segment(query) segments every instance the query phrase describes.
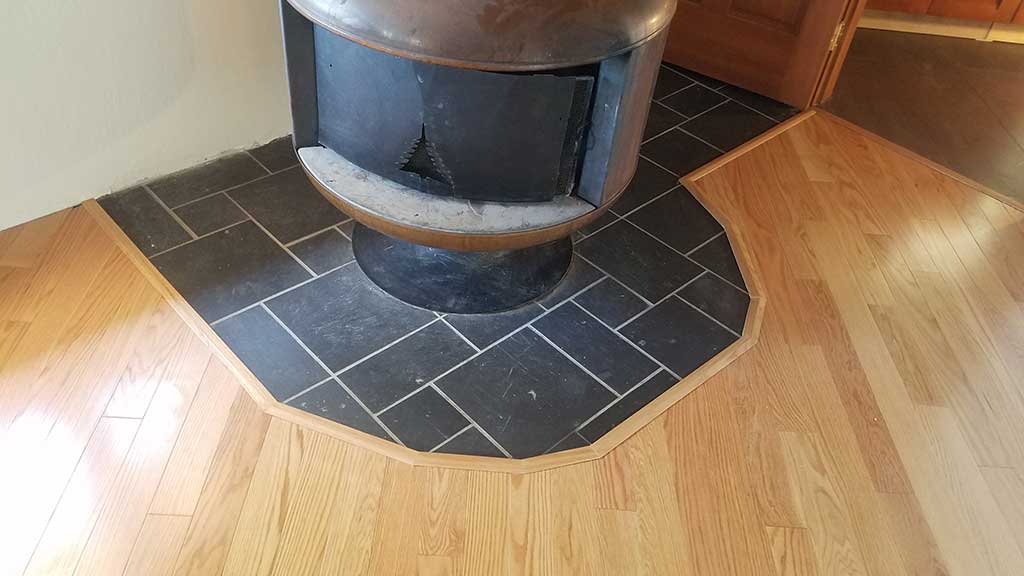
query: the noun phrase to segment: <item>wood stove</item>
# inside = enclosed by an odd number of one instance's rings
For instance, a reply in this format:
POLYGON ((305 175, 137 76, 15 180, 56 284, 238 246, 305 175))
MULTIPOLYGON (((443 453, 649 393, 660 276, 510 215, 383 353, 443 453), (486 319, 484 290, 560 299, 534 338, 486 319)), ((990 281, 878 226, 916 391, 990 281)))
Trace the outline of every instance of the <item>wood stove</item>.
POLYGON ((676 0, 281 0, 296 152, 311 181, 329 200, 360 222, 353 244, 360 266, 380 287, 403 300, 439 312, 478 313, 513 308, 556 287, 572 259, 571 234, 601 216, 627 188, 635 172, 643 130, 676 0))

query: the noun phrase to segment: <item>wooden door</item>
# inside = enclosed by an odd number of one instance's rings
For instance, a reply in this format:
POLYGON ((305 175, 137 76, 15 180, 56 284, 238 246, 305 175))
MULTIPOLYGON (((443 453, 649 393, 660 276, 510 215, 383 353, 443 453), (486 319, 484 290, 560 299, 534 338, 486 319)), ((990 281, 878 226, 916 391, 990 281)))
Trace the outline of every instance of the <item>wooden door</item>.
POLYGON ((837 35, 842 23, 850 24, 858 16, 864 0, 680 0, 666 51, 666 59, 679 65, 805 109, 815 101, 823 82, 827 84, 826 71, 833 68, 835 57, 845 53, 837 35))
POLYGON ((1024 4, 1023 2, 1020 8, 1019 8, 1015 18, 1013 21, 1016 24, 1024 24, 1024 4))

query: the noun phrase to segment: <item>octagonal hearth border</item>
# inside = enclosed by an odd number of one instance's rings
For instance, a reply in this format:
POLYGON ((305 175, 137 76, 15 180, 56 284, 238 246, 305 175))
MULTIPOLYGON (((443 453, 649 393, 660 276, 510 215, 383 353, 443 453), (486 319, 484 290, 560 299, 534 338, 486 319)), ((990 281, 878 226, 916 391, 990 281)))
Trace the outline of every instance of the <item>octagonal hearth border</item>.
POLYGON ((462 469, 519 474, 530 473, 600 459, 606 455, 756 345, 767 305, 761 283, 742 233, 700 189, 698 180, 814 115, 814 111, 807 111, 787 120, 680 179, 681 186, 701 203, 720 224, 730 244, 750 298, 743 329, 738 339, 588 446, 521 459, 422 452, 373 436, 280 402, 273 396, 212 328, 159 271, 96 200, 88 200, 83 206, 147 279, 160 293, 192 331, 210 346, 219 359, 225 363, 260 409, 270 415, 414 466, 462 469))
MULTIPOLYGON (((314 415, 276 400, 256 377, 145 256, 94 199, 83 204, 86 209, 192 330, 207 343, 236 376, 245 390, 262 411, 273 416, 414 466, 436 467, 511 473, 528 473, 595 460, 603 457, 753 347, 758 339, 766 305, 758 277, 751 265, 749 253, 741 233, 712 205, 703 198, 696 184, 697 178, 684 177, 681 182, 712 214, 724 228, 750 295, 750 301, 743 330, 738 339, 593 443, 585 447, 521 459, 420 452, 314 415)), ((748 150, 771 135, 767 134, 741 148, 748 150)), ((725 162, 736 154, 720 158, 725 162)))

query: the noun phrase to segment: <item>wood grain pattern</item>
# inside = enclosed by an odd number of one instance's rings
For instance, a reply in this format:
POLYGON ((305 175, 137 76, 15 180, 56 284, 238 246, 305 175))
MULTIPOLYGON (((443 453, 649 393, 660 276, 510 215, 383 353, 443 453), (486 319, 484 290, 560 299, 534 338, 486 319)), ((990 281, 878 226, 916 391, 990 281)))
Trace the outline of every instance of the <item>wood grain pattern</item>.
POLYGON ((1019 281, 1024 250, 1024 213, 823 114, 815 114, 687 182, 708 208, 742 232, 754 284, 768 302, 758 345, 676 403, 670 402, 607 456, 526 474, 415 466, 264 412, 239 386, 245 383, 168 309, 167 294, 153 287, 80 208, 0 236, 0 267, 0 461, 4 466, 0 522, 9 537, 0 548, 0 574, 365 574, 550 575, 833 574, 969 576, 1024 573, 1024 457, 1024 397, 1019 384, 1024 318, 1019 281), (112 398, 135 398, 117 411, 125 417, 105 417, 112 398), (77 263, 93 253, 99 273, 77 263), (127 372, 140 384, 120 387, 127 372), (136 409, 151 394, 146 411, 136 409))

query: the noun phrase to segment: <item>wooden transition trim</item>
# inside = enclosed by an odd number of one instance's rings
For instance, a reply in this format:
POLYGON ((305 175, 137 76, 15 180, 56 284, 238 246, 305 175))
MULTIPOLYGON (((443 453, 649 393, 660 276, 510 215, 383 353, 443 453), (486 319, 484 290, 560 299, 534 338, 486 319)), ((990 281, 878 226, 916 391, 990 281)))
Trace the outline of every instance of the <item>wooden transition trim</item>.
POLYGON ((679 180, 722 224, 731 243, 751 299, 744 330, 739 339, 590 446, 521 460, 419 452, 313 415, 276 401, 253 374, 124 233, 95 200, 88 200, 82 205, 194 332, 205 341, 234 374, 260 408, 270 415, 378 453, 413 466, 460 469, 515 474, 527 474, 590 461, 602 458, 753 347, 758 341, 767 303, 759 275, 752 263, 751 253, 742 232, 712 204, 706 201, 697 181, 732 161, 813 116, 817 111, 810 110, 801 113, 679 180))
POLYGON ((980 183, 903 146, 889 140, 862 127, 825 110, 818 110, 822 115, 834 123, 858 134, 870 140, 923 165, 981 193, 987 195, 1004 204, 1020 212, 1024 212, 1024 203, 1007 195, 994 190, 980 183))

